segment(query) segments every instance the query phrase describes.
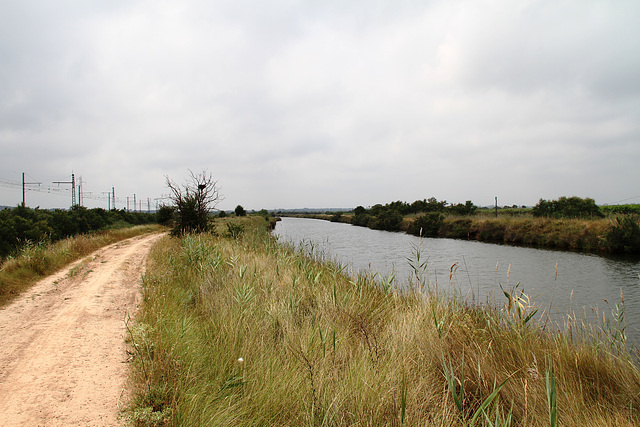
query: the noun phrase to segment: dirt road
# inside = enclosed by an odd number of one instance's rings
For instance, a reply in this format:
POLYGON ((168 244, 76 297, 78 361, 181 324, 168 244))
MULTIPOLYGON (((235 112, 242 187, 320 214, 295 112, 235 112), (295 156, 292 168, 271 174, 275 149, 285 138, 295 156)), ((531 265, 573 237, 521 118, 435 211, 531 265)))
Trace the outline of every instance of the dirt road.
POLYGON ((120 426, 119 411, 124 403, 128 356, 125 350, 125 317, 135 313, 139 299, 139 287, 147 255, 151 246, 162 234, 153 234, 134 238, 108 246, 73 264, 68 268, 40 282, 27 293, 9 306, 0 310, 0 426, 120 426))

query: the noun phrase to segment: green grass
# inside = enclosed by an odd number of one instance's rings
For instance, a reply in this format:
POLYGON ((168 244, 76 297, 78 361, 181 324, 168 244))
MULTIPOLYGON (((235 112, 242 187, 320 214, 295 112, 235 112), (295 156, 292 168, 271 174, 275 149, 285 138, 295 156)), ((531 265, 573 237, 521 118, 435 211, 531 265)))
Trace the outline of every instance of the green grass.
POLYGON ((0 307, 6 305, 39 280, 46 276, 51 274, 72 262, 106 245, 138 235, 158 230, 162 227, 155 225, 142 225, 131 227, 104 231, 86 235, 80 235, 50 244, 36 244, 22 247, 16 255, 6 260, 0 264, 0 307))
MULTIPOLYGON (((413 276, 406 291, 397 291, 369 275, 347 276, 343 266, 318 262, 324 254, 308 257, 277 243, 267 234, 264 219, 255 217, 243 220, 244 232, 232 239, 224 222, 219 222, 218 233, 164 238, 153 248, 143 286, 144 304, 135 323, 130 323, 129 339, 133 358, 131 407, 127 413, 131 425, 241 426, 522 425, 546 425, 615 426, 640 424, 640 373, 618 338, 609 341, 594 339, 593 326, 571 321, 563 331, 544 330, 530 315, 536 309, 526 295, 517 288, 506 290, 504 306, 473 306, 453 295, 437 294, 424 279, 424 264, 416 247, 413 276)), ((609 330, 599 330, 614 338, 609 330)))

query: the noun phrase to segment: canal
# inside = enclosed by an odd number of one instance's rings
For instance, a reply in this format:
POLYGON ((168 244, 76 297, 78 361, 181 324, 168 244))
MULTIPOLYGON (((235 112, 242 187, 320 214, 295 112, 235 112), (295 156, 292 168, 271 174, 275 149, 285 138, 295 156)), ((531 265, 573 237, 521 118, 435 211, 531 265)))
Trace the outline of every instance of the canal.
POLYGON ((416 253, 420 252, 421 273, 428 285, 444 292, 455 293, 474 303, 502 304, 505 300, 502 289, 509 291, 517 285, 519 290, 523 290, 540 309, 539 313, 560 325, 570 316, 584 318, 601 326, 603 313, 608 320, 613 320, 613 313, 619 313, 620 303, 624 298, 624 317, 629 342, 640 346, 640 259, 510 246, 463 240, 422 238, 401 233, 381 231, 339 223, 310 219, 284 218, 277 224, 274 233, 281 242, 302 246, 327 260, 336 261, 345 266, 345 272, 352 275, 365 271, 385 279, 393 275, 395 287, 407 286, 410 278, 415 272, 411 265, 416 265, 416 253))

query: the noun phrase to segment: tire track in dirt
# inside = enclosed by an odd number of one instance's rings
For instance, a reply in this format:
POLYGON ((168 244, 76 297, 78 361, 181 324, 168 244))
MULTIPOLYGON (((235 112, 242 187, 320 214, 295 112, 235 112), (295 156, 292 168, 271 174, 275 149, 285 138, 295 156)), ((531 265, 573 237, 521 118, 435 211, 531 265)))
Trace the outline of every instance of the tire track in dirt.
POLYGON ((133 238, 107 246, 40 282, 11 304, 0 311, 0 426, 112 426, 121 424, 118 418, 124 399, 128 357, 125 350, 125 317, 135 315, 140 297, 140 281, 151 245, 164 234, 152 234, 133 238))

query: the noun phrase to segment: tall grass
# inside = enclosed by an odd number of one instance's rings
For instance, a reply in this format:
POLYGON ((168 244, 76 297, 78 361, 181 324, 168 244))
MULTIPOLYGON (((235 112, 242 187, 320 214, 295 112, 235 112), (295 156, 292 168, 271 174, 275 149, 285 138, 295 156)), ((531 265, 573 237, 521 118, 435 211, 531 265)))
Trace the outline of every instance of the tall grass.
POLYGON ((424 265, 416 248, 415 273, 408 290, 396 290, 370 275, 346 276, 344 266, 315 260, 315 256, 304 255, 270 237, 261 218, 247 218, 243 233, 234 238, 211 234, 162 239, 153 249, 144 282, 144 305, 131 329, 130 340, 134 359, 132 375, 133 394, 128 415, 132 425, 240 426, 271 425, 333 426, 426 425, 639 425, 640 373, 625 350, 612 351, 610 346, 574 338, 565 331, 544 331, 529 315, 536 309, 519 289, 506 290, 504 306, 477 306, 437 292, 424 282, 424 265))
POLYGON ((40 279, 58 270, 68 264, 106 245, 138 235, 162 229, 157 225, 143 225, 131 227, 104 231, 86 235, 80 235, 51 244, 41 243, 23 246, 15 256, 11 257, 0 264, 0 307, 8 303, 40 279))

